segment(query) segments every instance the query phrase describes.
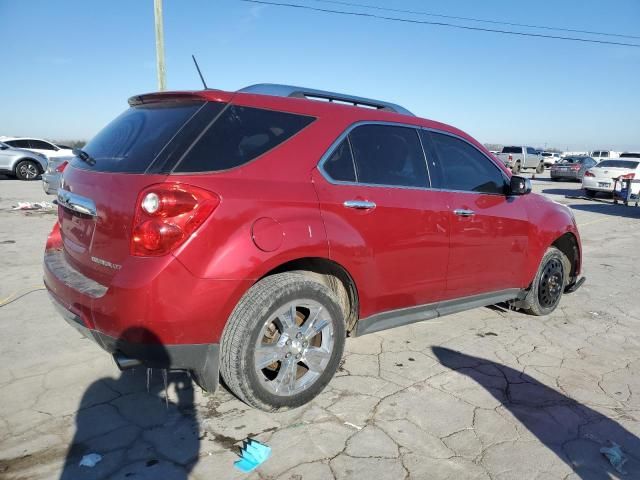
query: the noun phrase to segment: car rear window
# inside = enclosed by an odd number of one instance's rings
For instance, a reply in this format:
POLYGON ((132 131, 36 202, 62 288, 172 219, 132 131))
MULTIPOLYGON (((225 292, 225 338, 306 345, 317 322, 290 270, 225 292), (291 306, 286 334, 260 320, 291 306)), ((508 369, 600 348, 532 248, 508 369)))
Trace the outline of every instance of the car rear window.
POLYGON ((521 154, 522 152, 522 147, 518 147, 508 146, 503 148, 502 153, 517 154, 521 154))
POLYGON ((597 166, 601 168, 606 168, 604 167, 613 168, 624 168, 633 169, 637 168, 640 163, 640 161, 637 162, 625 160, 607 160, 599 163, 597 166))
POLYGON ((138 105, 130 108, 124 112, 99 132, 83 149, 93 159, 87 163, 77 158, 73 161, 76 167, 106 172, 139 173, 145 172, 162 150, 183 126, 205 103, 201 101, 190 102, 162 102, 138 105))
POLYGON ((313 121, 314 117, 276 111, 233 105, 229 105, 219 116, 204 132, 196 142, 186 153, 173 171, 177 173, 204 172, 225 170, 245 164, 279 145, 299 132, 313 121))

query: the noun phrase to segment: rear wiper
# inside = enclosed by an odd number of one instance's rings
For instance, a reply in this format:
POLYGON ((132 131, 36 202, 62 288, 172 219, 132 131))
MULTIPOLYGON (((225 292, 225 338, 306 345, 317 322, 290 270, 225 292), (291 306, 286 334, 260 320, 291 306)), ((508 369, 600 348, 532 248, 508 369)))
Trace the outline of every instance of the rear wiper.
POLYGON ((89 154, 83 150, 81 149, 74 149, 73 148, 72 153, 80 159, 91 166, 95 165, 96 162, 94 158, 89 154))

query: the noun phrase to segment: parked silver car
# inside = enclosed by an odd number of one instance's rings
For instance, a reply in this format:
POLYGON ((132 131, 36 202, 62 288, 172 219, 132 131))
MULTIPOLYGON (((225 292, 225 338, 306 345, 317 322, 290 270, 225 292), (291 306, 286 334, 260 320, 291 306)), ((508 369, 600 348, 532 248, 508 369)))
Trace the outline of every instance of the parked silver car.
POLYGON ((68 164, 73 159, 72 155, 67 157, 57 157, 49 158, 48 162, 48 166, 45 172, 42 176, 42 186, 46 194, 52 195, 56 195, 60 184, 62 173, 68 164))
POLYGON ((4 143, 0 142, 0 174, 14 176, 19 179, 28 181, 37 179, 47 168, 47 157, 42 154, 28 150, 18 148, 14 148, 4 143))

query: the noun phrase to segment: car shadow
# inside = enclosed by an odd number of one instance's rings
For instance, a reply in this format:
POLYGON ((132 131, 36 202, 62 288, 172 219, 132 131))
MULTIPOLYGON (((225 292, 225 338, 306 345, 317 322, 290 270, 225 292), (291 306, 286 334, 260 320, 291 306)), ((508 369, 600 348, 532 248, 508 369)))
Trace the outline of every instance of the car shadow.
MULTIPOLYGON (((60 480, 97 479, 145 479, 186 480, 199 459, 200 445, 199 427, 194 401, 194 386, 187 372, 168 372, 164 370, 151 370, 141 367, 121 372, 119 378, 105 377, 93 382, 84 393, 76 413, 76 431, 67 453, 60 480), (80 461, 90 459, 91 454, 98 454, 101 459, 93 466, 81 466, 80 461)), ((145 331, 146 338, 153 338, 151 332, 145 331)), ((162 349, 167 361, 169 357, 167 351, 162 349)), ((142 329, 136 326, 137 334, 142 329)))
POLYGON ((433 347, 432 350, 442 365, 470 378, 483 387, 494 397, 531 433, 560 459, 567 464, 580 479, 587 480, 609 478, 640 478, 640 439, 619 423, 547 386, 525 373, 495 362, 442 347, 433 347), (621 446, 629 461, 622 467, 628 474, 623 477, 600 452, 601 447, 610 446, 609 441, 621 446))
POLYGON ((580 185, 581 184, 576 183, 577 186, 574 188, 550 188, 542 189, 543 194, 556 195, 567 196, 565 195, 574 196, 582 196, 584 193, 580 185))
POLYGON ((576 204, 568 205, 571 209, 582 211, 626 218, 640 219, 640 207, 634 207, 635 203, 627 206, 620 204, 594 202, 591 204, 576 204))

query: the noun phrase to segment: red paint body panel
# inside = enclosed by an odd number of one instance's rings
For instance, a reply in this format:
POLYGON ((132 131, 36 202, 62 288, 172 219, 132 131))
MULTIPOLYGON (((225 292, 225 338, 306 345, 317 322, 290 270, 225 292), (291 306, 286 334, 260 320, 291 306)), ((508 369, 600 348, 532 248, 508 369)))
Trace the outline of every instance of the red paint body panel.
MULTIPOLYGON (((45 285, 61 303, 80 315, 88 327, 116 338, 131 326, 149 326, 165 344, 217 343, 229 315, 247 289, 267 273, 294 259, 325 258, 340 264, 355 282, 361 318, 391 310, 509 288, 527 288, 545 251, 559 237, 570 232, 580 241, 573 217, 565 207, 533 194, 517 197, 448 192, 432 189, 396 188, 331 184, 316 168, 321 157, 344 130, 359 121, 395 122, 446 131, 468 140, 490 156, 484 147, 463 132, 444 124, 390 112, 300 99, 211 90, 195 92, 167 92, 132 98, 132 102, 197 98, 314 116, 316 120, 286 142, 241 167, 225 171, 180 175, 115 174, 88 171, 68 166, 64 173, 65 189, 96 201, 97 219, 84 218, 59 207, 60 229, 54 228, 46 250, 64 249, 66 262, 83 275, 107 287, 105 296, 94 299, 72 288, 45 267, 45 285), (129 251, 137 197, 146 186, 162 182, 176 182, 199 187, 219 195, 220 204, 201 226, 172 253, 161 257, 133 257, 129 251), (376 208, 370 211, 346 209, 345 200, 375 201, 376 208), (457 208, 475 210, 473 218, 456 217, 451 211, 457 208), (112 269, 91 257, 116 265, 112 269)), ((499 162, 495 163, 510 177, 510 172, 499 162)))

